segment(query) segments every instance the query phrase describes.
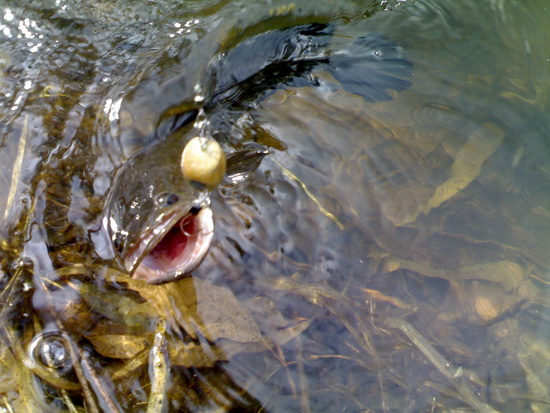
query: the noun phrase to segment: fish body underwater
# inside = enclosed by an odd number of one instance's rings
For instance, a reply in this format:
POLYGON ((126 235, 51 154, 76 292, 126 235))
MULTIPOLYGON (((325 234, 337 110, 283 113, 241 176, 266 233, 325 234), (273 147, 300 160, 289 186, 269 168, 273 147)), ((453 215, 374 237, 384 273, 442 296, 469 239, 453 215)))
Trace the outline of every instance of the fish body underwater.
MULTIPOLYGON (((230 119, 235 108, 258 104, 265 97, 279 88, 304 87, 319 87, 322 81, 315 75, 316 71, 327 71, 342 88, 371 102, 388 100, 392 98, 390 91, 402 91, 410 86, 412 66, 395 43, 380 34, 372 33, 353 40, 346 47, 332 51, 330 45, 335 25, 323 24, 308 24, 258 34, 242 41, 229 51, 213 56, 207 71, 213 79, 207 100, 195 98, 196 106, 191 103, 184 106, 188 111, 167 117, 157 130, 153 145, 149 146, 127 161, 118 173, 107 203, 106 226, 123 267, 136 278, 144 279, 150 283, 162 283, 178 279, 192 271, 204 257, 211 241, 214 228, 207 191, 185 179, 180 169, 181 152, 189 140, 198 134, 210 136, 215 134, 212 130, 218 119, 230 119), (197 127, 201 122, 207 126, 197 127)), ((255 169, 267 151, 254 144, 230 155, 228 161, 228 175, 241 175, 255 169)), ((231 136, 217 134, 222 145, 230 142, 231 136)))

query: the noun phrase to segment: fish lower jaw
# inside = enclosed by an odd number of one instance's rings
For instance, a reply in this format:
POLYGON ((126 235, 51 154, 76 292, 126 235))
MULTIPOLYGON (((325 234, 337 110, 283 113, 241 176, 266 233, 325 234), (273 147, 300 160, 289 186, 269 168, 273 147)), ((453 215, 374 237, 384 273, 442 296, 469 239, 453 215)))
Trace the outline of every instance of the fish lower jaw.
POLYGON ((210 246, 214 229, 212 210, 207 207, 194 216, 183 218, 174 225, 148 254, 143 258, 131 278, 143 280, 151 284, 161 284, 177 280, 188 274, 199 265, 204 258, 210 246))

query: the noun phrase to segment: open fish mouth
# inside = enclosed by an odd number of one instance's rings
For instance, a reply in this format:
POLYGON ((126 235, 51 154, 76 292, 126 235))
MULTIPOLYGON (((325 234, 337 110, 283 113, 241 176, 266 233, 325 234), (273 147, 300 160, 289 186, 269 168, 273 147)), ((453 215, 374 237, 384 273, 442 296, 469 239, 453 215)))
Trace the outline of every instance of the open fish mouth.
POLYGON ((214 227, 212 210, 208 207, 195 208, 183 213, 176 211, 172 211, 161 218, 158 225, 143 236, 137 246, 124 260, 126 268, 131 272, 134 279, 140 279, 152 284, 160 284, 177 280, 190 272, 200 264, 209 249, 213 235, 214 227))

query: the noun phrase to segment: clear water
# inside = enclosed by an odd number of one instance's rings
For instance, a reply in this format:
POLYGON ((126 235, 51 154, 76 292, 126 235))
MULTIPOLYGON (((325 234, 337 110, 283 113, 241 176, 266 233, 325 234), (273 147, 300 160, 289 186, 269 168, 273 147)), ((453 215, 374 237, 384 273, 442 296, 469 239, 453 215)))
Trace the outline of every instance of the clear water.
POLYGON ((0 211, 2 332, 0 404, 5 411, 101 411, 349 411, 354 412, 547 411, 550 403, 549 349, 550 143, 549 105, 550 83, 550 8, 542 1, 408 1, 385 4, 350 2, 291 3, 222 1, 58 2, 8 2, 0 5, 0 211), (217 231, 210 253, 190 279, 163 286, 144 286, 119 276, 104 256, 99 231, 104 203, 116 169, 144 146, 160 115, 169 108, 184 105, 208 80, 206 68, 219 44, 232 44, 251 33, 316 20, 336 22, 335 43, 369 32, 380 32, 399 44, 415 67, 411 87, 389 101, 372 103, 343 90, 325 73, 318 73, 323 86, 281 89, 249 108, 238 110, 230 130, 234 148, 253 140, 271 149, 259 168, 239 185, 224 185, 211 195, 217 231), (54 356, 44 359, 43 334, 62 330, 48 348, 54 356), (48 370, 45 363, 64 366, 48 370))

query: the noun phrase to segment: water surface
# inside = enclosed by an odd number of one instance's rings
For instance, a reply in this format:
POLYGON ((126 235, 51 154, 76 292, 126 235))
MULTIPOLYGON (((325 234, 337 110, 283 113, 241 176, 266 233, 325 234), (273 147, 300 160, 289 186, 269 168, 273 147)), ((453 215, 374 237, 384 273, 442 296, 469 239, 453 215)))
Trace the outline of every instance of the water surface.
POLYGON ((550 144, 549 129, 550 55, 550 9, 542 2, 420 0, 379 4, 364 2, 295 3, 222 1, 148 2, 6 2, 0 6, 0 128, 2 332, 0 398, 4 411, 201 411, 226 410, 261 411, 488 412, 547 411, 549 403, 548 252, 550 241, 550 144), (412 86, 381 102, 371 102, 341 87, 327 72, 313 70, 318 86, 274 88, 267 96, 238 105, 215 125, 229 151, 254 142, 270 150, 257 170, 241 182, 224 184, 211 195, 217 231, 210 252, 191 278, 162 286, 148 286, 125 277, 114 263, 101 228, 103 204, 117 169, 152 140, 161 116, 186 110, 189 99, 209 91, 208 64, 220 48, 230 48, 250 35, 292 24, 335 23, 334 48, 366 33, 379 33, 399 44, 413 65, 412 86))

